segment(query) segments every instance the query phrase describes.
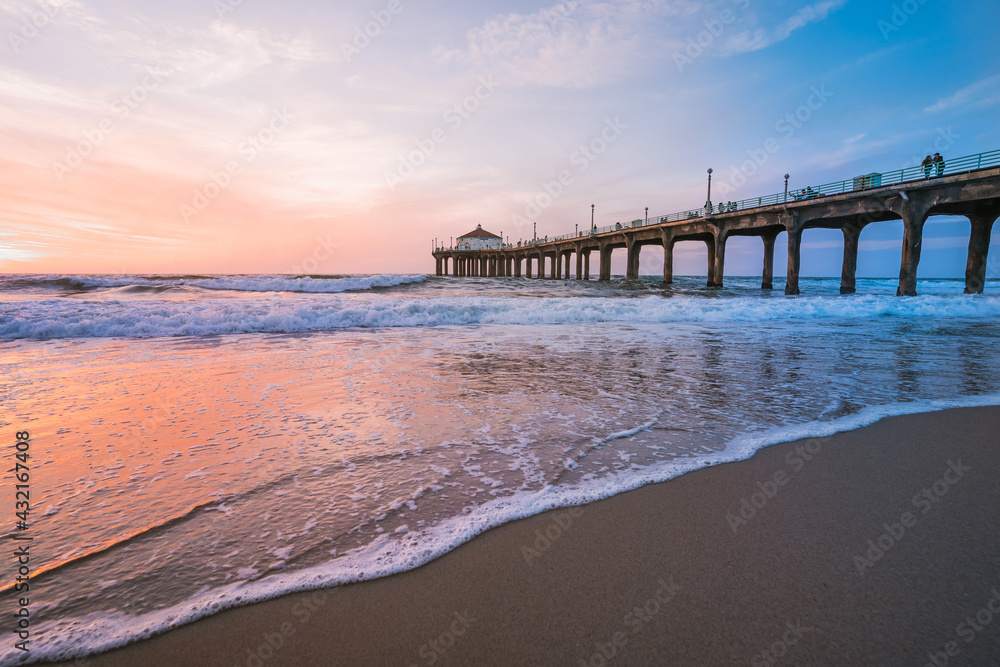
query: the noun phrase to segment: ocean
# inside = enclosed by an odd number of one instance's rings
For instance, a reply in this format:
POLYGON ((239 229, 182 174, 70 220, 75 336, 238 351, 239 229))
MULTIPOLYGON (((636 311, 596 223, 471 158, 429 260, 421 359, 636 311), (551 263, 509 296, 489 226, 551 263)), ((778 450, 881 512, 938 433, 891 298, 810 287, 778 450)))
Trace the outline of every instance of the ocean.
MULTIPOLYGON (((769 444, 857 428, 891 415, 1000 403, 1000 281, 989 281, 986 295, 964 296, 960 280, 920 280, 918 298, 896 298, 896 280, 858 280, 858 294, 841 297, 838 279, 801 279, 801 297, 759 290, 759 278, 728 277, 725 289, 707 289, 704 277, 681 277, 670 287, 653 278, 605 283, 504 278, 442 278, 419 275, 337 276, 105 276, 0 276, 0 421, 12 469, 15 432, 30 431, 30 517, 25 531, 15 528, 13 476, 6 476, 9 511, 3 539, 31 535, 31 654, 0 643, 0 664, 67 658, 131 642, 230 607, 297 591, 384 576, 425 564, 491 527, 555 507, 583 504, 704 467, 746 458, 769 444)), ((0 608, 15 609, 15 566, 7 563, 0 608)))

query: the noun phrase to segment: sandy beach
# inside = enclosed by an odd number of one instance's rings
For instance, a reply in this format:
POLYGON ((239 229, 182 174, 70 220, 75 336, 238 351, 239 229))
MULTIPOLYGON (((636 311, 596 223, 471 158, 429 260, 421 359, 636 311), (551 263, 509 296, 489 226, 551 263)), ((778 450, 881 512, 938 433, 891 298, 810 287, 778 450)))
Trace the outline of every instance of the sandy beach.
POLYGON ((145 665, 514 665, 823 665, 983 665, 1000 663, 1000 528, 997 524, 1000 408, 973 408, 890 418, 858 431, 764 448, 749 460, 713 467, 578 508, 553 511, 491 530, 443 557, 413 571, 370 582, 293 595, 223 613, 107 654, 64 664, 104 666, 145 665))

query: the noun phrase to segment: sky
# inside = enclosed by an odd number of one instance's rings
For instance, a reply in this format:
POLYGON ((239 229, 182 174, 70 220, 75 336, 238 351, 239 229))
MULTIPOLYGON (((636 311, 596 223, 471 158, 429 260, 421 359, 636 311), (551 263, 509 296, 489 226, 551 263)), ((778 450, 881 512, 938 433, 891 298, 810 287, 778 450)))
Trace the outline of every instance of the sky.
MULTIPOLYGON (((246 0, 0 0, 0 273, 432 273, 431 246, 482 226, 511 240, 564 233, 589 225, 593 203, 597 226, 700 207, 705 201, 707 168, 713 168, 713 200, 736 200, 783 191, 785 172, 793 189, 911 166, 938 149, 948 159, 1000 148, 1000 52, 996 39, 1000 5, 994 0, 767 0, 677 0, 458 2, 399 0, 321 2, 246 0), (771 139, 778 151, 760 150, 771 139)), ((920 277, 964 276, 969 226, 965 218, 933 217, 926 227, 920 277)), ((859 276, 897 276, 903 225, 890 221, 871 225, 862 233, 859 276)), ((839 276, 843 244, 840 231, 810 230, 803 237, 802 275, 839 276)), ((759 275, 763 247, 758 239, 738 238, 727 244, 727 275, 759 275)), ((704 274, 705 244, 681 243, 676 248, 676 273, 704 274)), ((657 274, 663 250, 645 248, 641 272, 657 274)), ((993 256, 1000 254, 1000 227, 993 236, 993 256)))

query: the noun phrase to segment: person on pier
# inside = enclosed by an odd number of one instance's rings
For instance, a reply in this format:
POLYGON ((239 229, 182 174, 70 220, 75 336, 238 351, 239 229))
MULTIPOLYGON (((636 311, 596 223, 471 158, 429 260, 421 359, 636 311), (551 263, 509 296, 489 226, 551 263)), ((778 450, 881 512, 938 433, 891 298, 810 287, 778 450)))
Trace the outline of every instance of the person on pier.
POLYGON ((936 176, 943 176, 945 167, 945 163, 943 158, 939 153, 935 153, 933 157, 932 162, 936 169, 936 176))
POLYGON ((932 156, 927 155, 922 162, 921 165, 923 168, 925 178, 929 178, 931 175, 933 160, 932 156))

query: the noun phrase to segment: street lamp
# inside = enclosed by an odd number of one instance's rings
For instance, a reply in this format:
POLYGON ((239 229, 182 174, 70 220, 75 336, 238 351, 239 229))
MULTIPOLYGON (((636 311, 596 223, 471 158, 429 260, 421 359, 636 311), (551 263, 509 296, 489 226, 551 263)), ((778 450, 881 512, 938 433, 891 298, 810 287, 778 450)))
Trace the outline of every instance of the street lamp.
POLYGON ((784 195, 784 201, 787 202, 788 188, 788 183, 790 175, 786 173, 784 176, 785 180, 784 195))
POLYGON ((594 216, 595 204, 592 204, 592 221, 591 230, 593 234, 596 229, 596 227, 594 223, 594 216))
POLYGON ((708 175, 708 191, 706 203, 706 209, 707 215, 711 215, 712 208, 711 197, 711 181, 713 169, 709 168, 707 171, 708 175))
POLYGON ((533 222, 533 231, 534 243, 537 243, 537 222, 533 222))
POLYGON ((648 225, 648 212, 649 208, 647 207, 645 207, 645 225, 649 226, 648 225))
POLYGON ((575 236, 579 236, 578 227, 578 223, 575 223, 575 236))

